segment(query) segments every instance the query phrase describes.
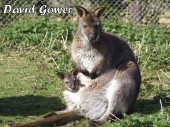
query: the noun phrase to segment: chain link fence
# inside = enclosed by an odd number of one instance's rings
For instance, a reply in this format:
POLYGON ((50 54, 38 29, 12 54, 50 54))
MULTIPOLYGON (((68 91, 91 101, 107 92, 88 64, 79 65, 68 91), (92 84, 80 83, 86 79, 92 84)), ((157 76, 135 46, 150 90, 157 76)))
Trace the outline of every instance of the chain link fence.
POLYGON ((170 0, 85 0, 87 1, 81 0, 26 0, 0 0, 0 26, 4 26, 10 24, 11 22, 15 22, 24 18, 33 19, 31 18, 36 18, 39 16, 45 16, 48 18, 54 17, 59 21, 64 21, 62 20, 71 21, 76 21, 77 19, 76 14, 74 8, 75 5, 78 5, 83 6, 87 8, 92 9, 99 6, 106 6, 107 8, 102 18, 106 21, 111 21, 111 19, 116 18, 114 17, 119 18, 125 22, 131 22, 135 24, 165 24, 169 26, 170 22, 170 0))

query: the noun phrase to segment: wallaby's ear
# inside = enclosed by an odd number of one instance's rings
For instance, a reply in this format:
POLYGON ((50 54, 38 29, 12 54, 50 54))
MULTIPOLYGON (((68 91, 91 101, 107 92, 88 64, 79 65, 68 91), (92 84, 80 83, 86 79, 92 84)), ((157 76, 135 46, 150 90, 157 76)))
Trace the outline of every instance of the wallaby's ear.
POLYGON ((99 7, 95 9, 93 10, 95 11, 93 11, 96 16, 99 17, 102 15, 106 8, 105 6, 101 6, 103 7, 99 7))
POLYGON ((85 16, 89 13, 85 8, 80 6, 76 6, 75 8, 77 13, 79 17, 84 17, 85 16))
POLYGON ((73 74, 76 78, 77 74, 78 76, 79 70, 74 70, 73 74))
POLYGON ((61 72, 57 72, 58 77, 62 80, 64 79, 65 75, 65 73, 61 72))

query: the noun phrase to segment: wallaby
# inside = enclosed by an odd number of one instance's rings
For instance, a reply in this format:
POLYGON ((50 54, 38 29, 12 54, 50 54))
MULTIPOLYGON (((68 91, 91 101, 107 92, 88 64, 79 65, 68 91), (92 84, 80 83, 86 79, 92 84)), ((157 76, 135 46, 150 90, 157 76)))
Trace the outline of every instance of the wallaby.
MULTIPOLYGON (((67 107, 66 109, 62 111, 58 111, 54 113, 49 114, 44 118, 57 114, 57 115, 61 114, 75 111, 79 112, 79 116, 87 118, 90 120, 90 124, 95 127, 100 126, 97 122, 94 122, 98 119, 106 112, 108 104, 108 100, 107 96, 105 96, 107 88, 107 87, 110 83, 107 82, 111 81, 106 79, 101 82, 98 80, 92 80, 88 77, 81 73, 76 71, 77 72, 71 73, 65 73, 61 72, 57 73, 57 74, 63 82, 65 89, 63 92, 65 101, 66 101, 67 107), (106 85, 97 85, 99 82, 102 83, 109 83, 106 85), (76 88, 76 90, 72 90, 72 88, 76 88), (101 88, 97 88, 96 85, 98 86, 101 88)), ((113 76, 113 74, 109 72, 109 73, 101 75, 105 77, 107 74, 108 78, 114 77, 113 76)))
MULTIPOLYGON (((57 111, 56 114, 60 114, 64 112, 64 113, 70 111, 78 111, 81 115, 90 119, 91 120, 95 120, 103 114, 105 112, 107 104, 104 103, 107 103, 107 99, 104 94, 104 88, 102 89, 94 90, 93 86, 96 87, 95 86, 97 82, 93 81, 92 80, 81 73, 77 73, 77 75, 73 75, 62 73, 58 73, 58 75, 61 79, 63 82, 64 86, 79 86, 79 90, 75 92, 71 92, 73 91, 69 89, 66 89, 63 91, 64 97, 65 100, 67 105, 67 109, 63 111, 57 111), (103 94, 103 96, 99 96, 102 94, 103 94), (104 101, 101 101, 102 99, 104 101), (100 112, 98 111, 99 109, 100 111, 100 112), (101 115, 97 115, 100 114, 102 114, 101 115), (84 81, 79 81, 82 80, 84 81), (93 92, 90 91, 92 91, 93 89, 93 92), (100 103, 99 105, 97 104, 100 103), (85 92, 86 90, 86 94, 85 92), (98 101, 99 99, 100 101, 98 101)), ((106 85, 105 86, 106 88, 106 85)))
POLYGON ((120 38, 110 33, 103 32, 99 17, 101 16, 105 9, 105 7, 99 7, 95 9, 93 10, 95 11, 89 11, 82 7, 78 6, 76 6, 76 11, 79 17, 78 27, 71 46, 71 52, 73 60, 73 61, 79 70, 84 73, 84 72, 96 75, 96 77, 101 74, 107 69, 115 69, 122 63, 128 61, 133 61, 135 64, 136 62, 134 55, 132 51, 126 42, 120 38))
MULTIPOLYGON (((68 92, 72 93, 76 93, 77 95, 77 93, 80 89, 80 88, 85 86, 85 85, 78 83, 80 82, 77 78, 77 76, 79 72, 77 70, 72 73, 68 73, 60 72, 57 73, 58 77, 62 80, 63 83, 61 84, 64 85, 64 89, 63 93, 68 92)), ((64 111, 59 111, 53 112, 43 117, 46 118, 52 116, 56 114, 58 115, 69 111, 76 111, 76 105, 79 105, 75 103, 70 101, 71 103, 70 105, 68 98, 67 100, 67 96, 64 96, 67 104, 67 109, 63 110, 64 111)), ((85 76, 86 80, 87 82, 87 79, 85 76)), ((88 80, 88 84, 90 84, 89 82, 88 80)), ((79 75, 81 75, 80 73, 79 75)), ((84 78, 83 76, 82 78, 84 78)), ((85 81, 84 82, 85 84, 85 81)))
POLYGON ((84 116, 89 118, 91 120, 96 121, 102 124, 112 115, 116 115, 117 116, 127 112, 134 104, 137 98, 140 89, 141 79, 140 71, 132 51, 126 42, 120 38, 112 34, 103 32, 102 31, 101 25, 99 17, 101 16, 105 9, 105 7, 98 7, 93 11, 89 11, 82 7, 76 5, 76 10, 79 16, 79 20, 77 32, 74 37, 71 47, 71 52, 73 60, 78 70, 82 72, 83 74, 77 76, 77 78, 85 87, 80 88, 76 93, 69 91, 64 91, 64 96, 68 106, 69 107, 67 111, 77 110, 84 116), (90 74, 90 78, 86 76, 84 76, 90 74))
MULTIPOLYGON (((121 114, 128 111, 132 107, 136 100, 140 89, 141 81, 141 77, 139 68, 136 61, 133 53, 128 44, 122 39, 114 34, 103 32, 100 20, 100 17, 104 11, 106 7, 99 7, 93 10, 94 11, 89 11, 83 7, 79 6, 76 6, 76 11, 79 17, 78 27, 71 46, 71 52, 73 60, 78 70, 82 72, 83 74, 87 75, 89 74, 91 78, 89 81, 93 79, 98 82, 96 87, 101 90, 103 97, 100 93, 97 98, 92 98, 91 100, 85 99, 90 102, 85 102, 90 104, 92 99, 98 99, 101 97, 101 102, 98 107, 102 106, 105 101, 106 96, 108 103, 104 112, 101 117, 97 121, 102 123, 106 121, 110 114, 114 114, 116 115, 121 114), (107 71, 112 74, 107 79, 107 71), (106 79, 107 83, 101 82, 106 79), (105 84, 108 87, 104 87, 105 84)), ((84 96, 88 97, 94 93, 95 88, 91 92, 91 94, 84 89, 84 96)), ((92 106, 94 107, 98 105, 96 100, 96 105, 92 106)), ((71 92, 68 96, 72 96, 71 92)))
MULTIPOLYGON (((98 90, 96 86, 99 80, 95 81, 95 79, 93 80, 81 73, 73 72, 75 73, 67 73, 59 72, 57 74, 63 82, 65 88, 63 92, 65 101, 66 101, 67 107, 65 110, 61 111, 54 112, 47 115, 44 117, 46 118, 50 117, 54 115, 58 115, 70 112, 77 111, 79 114, 79 116, 87 118, 90 120, 90 125, 96 127, 101 125, 94 121, 98 119, 106 112, 108 104, 108 99, 105 95, 107 88, 108 85, 109 80, 106 80, 106 79, 99 83, 108 83, 107 85, 103 85, 104 86, 103 89, 101 84, 100 88, 98 90), (74 88, 74 90, 71 89, 74 88), (76 91, 75 89, 76 87, 76 91)), ((107 75, 109 77, 114 76, 110 73, 107 73, 104 77, 107 75)))

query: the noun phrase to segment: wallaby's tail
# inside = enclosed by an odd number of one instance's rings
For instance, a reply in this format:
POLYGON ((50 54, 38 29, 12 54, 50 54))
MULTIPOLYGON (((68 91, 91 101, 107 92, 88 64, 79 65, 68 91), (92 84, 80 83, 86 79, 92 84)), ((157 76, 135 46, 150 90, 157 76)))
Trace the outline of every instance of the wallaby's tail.
POLYGON ((62 125, 64 125, 72 121, 78 120, 82 118, 82 117, 79 113, 75 111, 71 111, 71 112, 64 113, 62 114, 56 115, 46 118, 36 121, 28 123, 22 124, 18 124, 10 126, 11 127, 51 127, 55 125, 57 126, 62 125))

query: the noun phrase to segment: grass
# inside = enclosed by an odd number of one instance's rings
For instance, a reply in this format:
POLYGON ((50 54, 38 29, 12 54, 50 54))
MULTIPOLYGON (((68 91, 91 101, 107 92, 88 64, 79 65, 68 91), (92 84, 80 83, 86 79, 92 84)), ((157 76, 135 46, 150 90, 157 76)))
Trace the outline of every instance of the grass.
MULTIPOLYGON (((57 110, 61 110, 65 108, 65 104, 62 93, 63 88, 60 81, 56 75, 56 71, 71 71, 73 67, 70 56, 69 47, 71 43, 73 35, 76 29, 76 25, 68 22, 56 22, 53 20, 47 21, 42 17, 40 18, 30 20, 32 21, 23 20, 3 28, 1 28, 0 35, 0 121, 2 120, 0 127, 5 125, 11 120, 18 123, 28 122, 39 119, 44 115, 57 110)), ((107 122, 104 126, 105 127, 167 127, 170 123, 170 54, 170 42, 169 29, 159 25, 137 26, 130 24, 123 24, 117 20, 113 20, 112 23, 107 23, 103 22, 103 27, 104 31, 112 32, 120 36, 126 40, 132 48, 137 58, 142 74, 142 81, 141 90, 135 106, 130 115, 125 114, 125 118, 117 121, 113 123, 107 122)), ((85 126, 86 121, 82 120, 82 121, 69 124, 65 126, 73 126, 80 127, 85 126)))

